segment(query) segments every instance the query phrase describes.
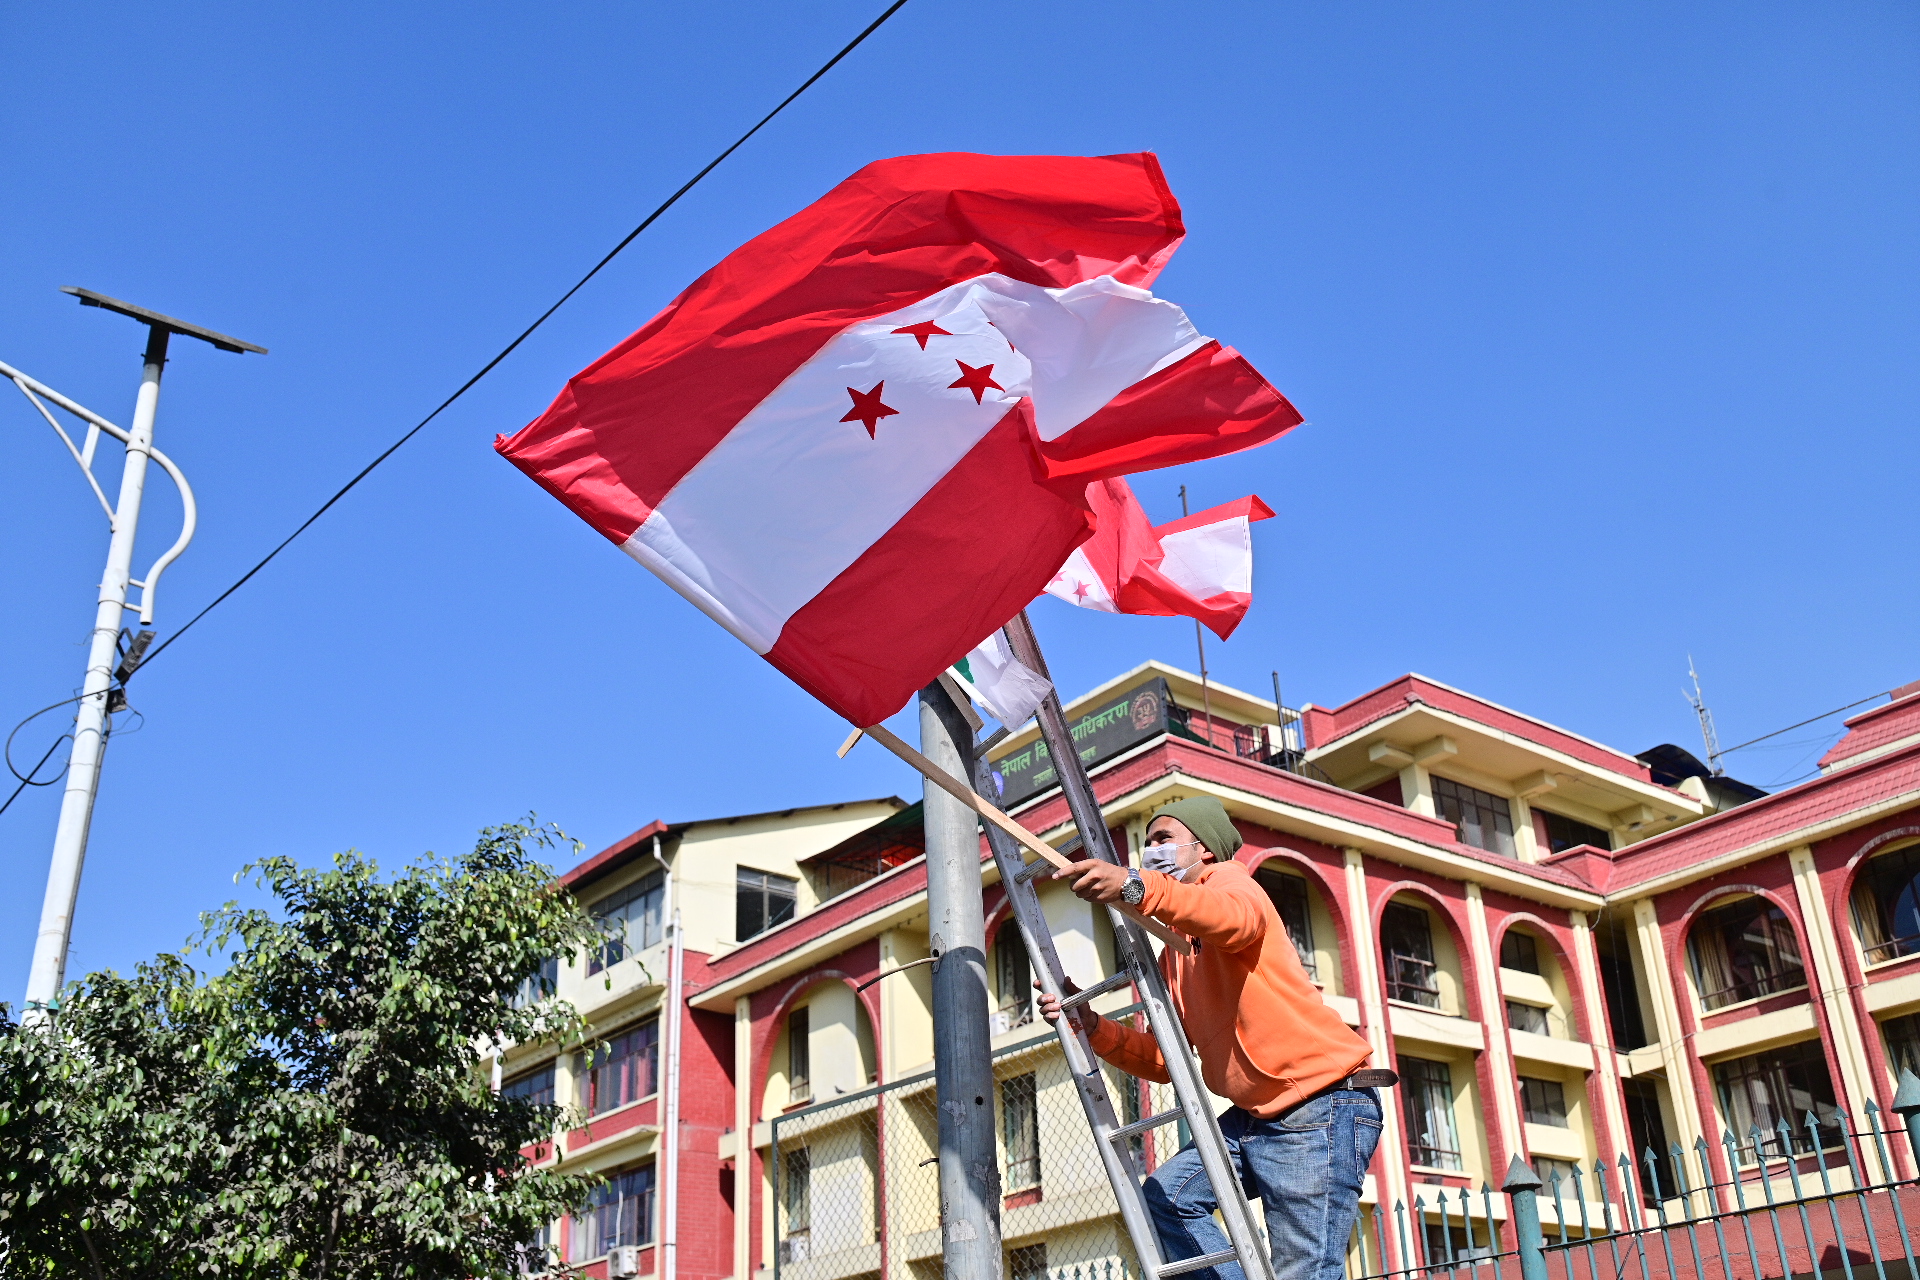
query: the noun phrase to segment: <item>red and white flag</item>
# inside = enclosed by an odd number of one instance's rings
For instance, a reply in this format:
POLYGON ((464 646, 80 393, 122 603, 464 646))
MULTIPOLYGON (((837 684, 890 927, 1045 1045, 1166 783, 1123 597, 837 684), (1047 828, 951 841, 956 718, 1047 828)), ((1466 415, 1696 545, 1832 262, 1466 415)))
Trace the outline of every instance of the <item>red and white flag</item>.
POLYGON ((878 161, 724 259, 633 335, 572 379, 543 416, 495 448, 572 510, 791 678, 858 726, 878 723, 1035 597, 1092 527, 1085 490, 1092 480, 1235 452, 1264 442, 1299 423, 1300 414, 1235 351, 1199 334, 1182 311, 1147 290, 1184 235, 1179 209, 1152 154, 1087 158, 941 154, 878 161))
POLYGON ((1151 525, 1126 481, 1117 477, 1089 485, 1087 495, 1098 525, 1092 537, 1075 549, 1045 590, 1074 605, 1107 612, 1196 618, 1226 640, 1244 617, 1252 601, 1252 546, 1250 524, 1274 514, 1258 496, 1250 496, 1159 526, 1151 525))

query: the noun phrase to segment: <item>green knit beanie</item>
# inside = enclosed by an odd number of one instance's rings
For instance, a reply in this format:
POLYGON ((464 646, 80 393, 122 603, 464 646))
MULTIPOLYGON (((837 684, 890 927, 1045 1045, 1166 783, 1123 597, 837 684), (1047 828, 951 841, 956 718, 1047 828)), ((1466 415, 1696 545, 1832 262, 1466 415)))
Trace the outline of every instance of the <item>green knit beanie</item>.
POLYGON ((1174 801, 1161 807, 1152 815, 1154 819, 1165 816, 1181 821, 1219 861, 1228 861, 1244 844, 1222 803, 1212 796, 1198 796, 1174 801))

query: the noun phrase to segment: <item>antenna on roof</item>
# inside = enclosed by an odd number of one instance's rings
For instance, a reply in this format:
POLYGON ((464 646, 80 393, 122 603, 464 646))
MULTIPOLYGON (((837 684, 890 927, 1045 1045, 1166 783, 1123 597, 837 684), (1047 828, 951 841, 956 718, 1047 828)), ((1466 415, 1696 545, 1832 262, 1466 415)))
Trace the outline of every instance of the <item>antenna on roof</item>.
POLYGON ((1693 659, 1689 653, 1689 675, 1693 683, 1692 692, 1683 691, 1683 695, 1693 708, 1699 720, 1708 764, 1714 776, 1725 776, 1720 761, 1722 754, 1720 749, 1712 713, 1706 705, 1693 659))

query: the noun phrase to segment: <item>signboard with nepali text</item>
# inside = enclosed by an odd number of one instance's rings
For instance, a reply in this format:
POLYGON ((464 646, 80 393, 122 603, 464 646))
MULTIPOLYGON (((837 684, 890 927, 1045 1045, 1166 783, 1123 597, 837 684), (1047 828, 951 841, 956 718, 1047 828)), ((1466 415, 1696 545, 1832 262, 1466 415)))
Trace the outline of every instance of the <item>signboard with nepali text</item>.
MULTIPOLYGON (((1164 677, 1153 677, 1104 698, 1068 724, 1080 758, 1088 768, 1116 756, 1138 744, 1170 731, 1170 718, 1179 717, 1164 677)), ((1060 784, 1045 741, 1036 738, 1024 746, 988 759, 998 804, 1008 809, 1060 784)))

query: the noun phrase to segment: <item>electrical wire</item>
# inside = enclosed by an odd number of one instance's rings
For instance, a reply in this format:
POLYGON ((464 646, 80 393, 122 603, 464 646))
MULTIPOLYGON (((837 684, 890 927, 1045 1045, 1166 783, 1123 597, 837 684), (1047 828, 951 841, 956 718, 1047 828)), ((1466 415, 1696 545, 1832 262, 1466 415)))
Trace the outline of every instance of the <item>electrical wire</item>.
POLYGON ((1725 749, 1717 753, 1722 756, 1830 717, 1883 697, 1891 697, 1892 690, 1874 694, 1833 710, 1725 749))
POLYGON ((666 211, 900 10, 908 0, 896 0, 881 14, 784 99, 651 212, 558 299, 479 370, 421 420, 350 479, 269 553, 153 650, 140 665, 144 667, 247 582, 367 476, 493 370, 666 211))

